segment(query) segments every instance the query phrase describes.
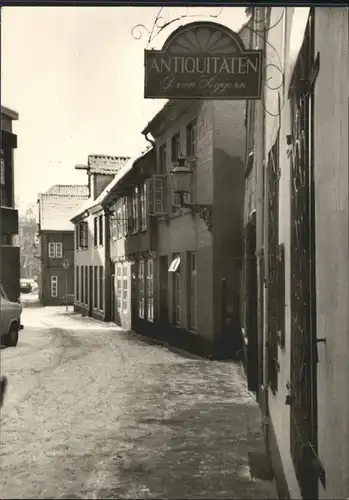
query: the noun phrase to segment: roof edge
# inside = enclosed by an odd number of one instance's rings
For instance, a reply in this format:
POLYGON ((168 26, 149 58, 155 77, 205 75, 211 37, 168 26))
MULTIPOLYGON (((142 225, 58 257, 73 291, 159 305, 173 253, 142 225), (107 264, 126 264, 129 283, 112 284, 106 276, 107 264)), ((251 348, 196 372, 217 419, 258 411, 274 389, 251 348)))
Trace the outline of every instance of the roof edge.
POLYGON ((19 118, 19 113, 9 108, 2 105, 1 106, 1 113, 5 115, 13 120, 18 120, 19 118))

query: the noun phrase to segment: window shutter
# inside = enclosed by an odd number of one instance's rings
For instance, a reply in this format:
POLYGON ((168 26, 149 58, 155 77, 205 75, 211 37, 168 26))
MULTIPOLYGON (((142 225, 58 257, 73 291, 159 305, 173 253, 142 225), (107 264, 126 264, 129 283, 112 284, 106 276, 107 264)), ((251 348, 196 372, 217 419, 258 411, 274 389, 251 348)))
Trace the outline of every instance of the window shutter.
POLYGON ((146 182, 146 210, 148 215, 153 215, 154 211, 153 188, 153 179, 147 179, 146 182))
POLYGON ((165 206, 165 187, 166 175, 153 175, 153 194, 154 214, 159 215, 166 213, 165 206))

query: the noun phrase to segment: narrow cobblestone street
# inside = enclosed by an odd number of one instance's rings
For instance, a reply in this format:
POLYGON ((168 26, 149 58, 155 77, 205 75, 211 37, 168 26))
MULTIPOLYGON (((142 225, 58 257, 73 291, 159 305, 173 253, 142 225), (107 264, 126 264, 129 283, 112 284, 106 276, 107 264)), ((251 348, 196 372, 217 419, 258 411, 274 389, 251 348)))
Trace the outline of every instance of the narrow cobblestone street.
POLYGON ((121 331, 114 325, 98 323, 60 308, 25 308, 23 315, 24 328, 17 348, 2 349, 2 373, 8 375, 9 387, 1 417, 1 498, 277 498, 274 483, 251 476, 249 457, 263 453, 260 413, 257 404, 247 391, 241 369, 233 363, 211 362, 155 345, 134 334, 121 331))

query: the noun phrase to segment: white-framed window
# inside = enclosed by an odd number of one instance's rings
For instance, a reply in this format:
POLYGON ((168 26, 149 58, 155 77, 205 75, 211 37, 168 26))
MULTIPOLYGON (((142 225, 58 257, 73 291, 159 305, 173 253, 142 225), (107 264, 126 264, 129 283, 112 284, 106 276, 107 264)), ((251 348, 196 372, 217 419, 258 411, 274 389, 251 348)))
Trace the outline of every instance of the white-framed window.
POLYGON ((76 266, 75 286, 76 288, 76 301, 79 302, 80 300, 80 270, 79 266, 76 266))
POLYGON ((129 227, 129 221, 128 202, 128 197, 124 197, 123 199, 122 208, 122 212, 123 222, 122 220, 123 234, 125 236, 127 236, 129 227))
POLYGON ((51 276, 51 297, 57 297, 58 295, 58 277, 56 276, 51 276))
POLYGON ((2 148, 0 151, 0 184, 1 186, 5 186, 6 181, 5 174, 5 162, 4 151, 2 148))
POLYGON ((147 262, 147 320, 153 322, 154 320, 154 260, 150 258, 147 262))
POLYGON ((62 243, 58 242, 56 244, 56 258, 62 258, 62 243))
POLYGON ((180 133, 176 133, 172 138, 171 143, 171 158, 173 163, 177 161, 180 156, 180 133))
POLYGON ((159 147, 159 163, 158 172, 161 174, 165 174, 167 170, 167 151, 166 142, 159 147))
POLYGON ((116 264, 116 298, 117 310, 119 311, 121 310, 122 298, 122 265, 123 264, 120 263, 116 264))
POLYGON ((123 276, 122 295, 122 307, 124 312, 127 312, 128 308, 128 264, 124 262, 123 267, 123 276))
POLYGON ((195 157, 196 155, 196 145, 197 141, 196 134, 197 127, 196 120, 194 120, 188 124, 186 128, 186 155, 189 157, 195 157))
POLYGON ((153 194, 153 202, 152 207, 155 214, 163 214, 166 212, 165 205, 165 193, 166 179, 167 179, 166 175, 154 175, 153 178, 152 188, 153 194))
POLYGON ((85 265, 84 285, 84 304, 88 304, 89 300, 88 298, 89 288, 89 284, 88 277, 89 267, 85 265))
POLYGON ((94 217, 94 247, 97 247, 98 245, 98 218, 96 217, 94 217))
POLYGON ((197 330, 197 257, 195 252, 189 252, 188 257, 189 274, 188 278, 188 283, 189 287, 188 291, 189 305, 189 317, 188 319, 189 329, 193 330, 197 330))
POLYGON ((87 249, 88 247, 88 222, 86 221, 82 221, 78 223, 78 247, 82 249, 87 249))
POLYGON ((145 293, 145 264, 144 260, 140 260, 139 262, 138 279, 138 308, 139 316, 140 318, 144 318, 145 308, 144 291, 145 293))
POLYGON ((122 201, 120 198, 117 202, 116 207, 116 238, 118 239, 122 237, 123 236, 122 225, 123 212, 122 207, 122 201))
POLYGON ((147 227, 147 184, 146 182, 140 186, 140 215, 141 221, 140 219, 141 225, 141 230, 145 230, 147 227))
POLYGON ((139 191, 138 187, 135 187, 133 194, 132 203, 132 232, 138 232, 139 228, 139 191))
POLYGON ((49 242, 48 247, 48 252, 49 258, 62 258, 62 243, 60 242, 49 242))
POLYGON ((104 309, 104 270, 103 266, 99 266, 99 310, 103 311, 104 309))
POLYGON ((93 279, 93 303, 94 309, 98 309, 98 266, 94 266, 93 279))
POLYGON ((104 242, 103 233, 103 226, 104 228, 103 219, 103 215, 100 215, 98 219, 98 233, 99 235, 98 242, 100 246, 103 246, 103 240, 104 242))

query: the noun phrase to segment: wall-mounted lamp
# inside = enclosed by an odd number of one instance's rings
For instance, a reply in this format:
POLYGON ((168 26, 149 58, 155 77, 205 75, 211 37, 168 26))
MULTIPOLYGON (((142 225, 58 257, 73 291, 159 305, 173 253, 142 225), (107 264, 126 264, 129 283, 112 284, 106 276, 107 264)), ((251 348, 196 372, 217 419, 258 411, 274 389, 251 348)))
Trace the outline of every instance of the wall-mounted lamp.
POLYGON ((212 205, 195 204, 184 202, 184 195, 190 193, 190 189, 192 180, 193 170, 186 165, 186 158, 179 158, 176 165, 170 173, 171 176, 173 192, 179 194, 180 200, 180 208, 188 208, 195 214, 202 218, 206 223, 209 231, 212 231, 212 205))

